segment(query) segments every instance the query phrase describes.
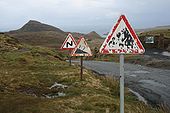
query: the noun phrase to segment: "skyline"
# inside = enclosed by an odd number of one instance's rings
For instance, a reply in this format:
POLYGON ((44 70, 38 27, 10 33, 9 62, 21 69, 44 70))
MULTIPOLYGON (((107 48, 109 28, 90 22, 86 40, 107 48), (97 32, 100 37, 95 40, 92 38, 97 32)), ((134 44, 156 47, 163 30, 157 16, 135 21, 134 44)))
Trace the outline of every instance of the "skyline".
POLYGON ((155 0, 149 0, 145 1, 141 0, 135 1, 137 0, 127 0, 129 1, 117 0, 68 0, 70 1, 62 0, 35 0, 37 1, 31 0, 27 1, 17 0, 1 0, 0 3, 1 10, 0 11, 1 15, 0 22, 0 31, 4 31, 15 30, 20 28, 26 23, 30 20, 35 20, 47 24, 57 27, 65 31, 76 32, 87 33, 93 31, 95 31, 101 34, 105 33, 110 31, 111 27, 116 23, 118 18, 122 14, 126 15, 133 28, 136 29, 149 28, 157 26, 170 25, 170 16, 167 12, 170 8, 169 9, 170 0, 157 0, 155 3, 155 0))

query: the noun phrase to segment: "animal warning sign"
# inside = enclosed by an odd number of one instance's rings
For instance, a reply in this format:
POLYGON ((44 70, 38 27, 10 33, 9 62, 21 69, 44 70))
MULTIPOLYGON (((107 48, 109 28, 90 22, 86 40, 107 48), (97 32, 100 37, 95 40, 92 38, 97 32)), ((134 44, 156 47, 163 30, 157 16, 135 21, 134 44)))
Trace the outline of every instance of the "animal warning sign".
POLYGON ((62 50, 67 50, 74 49, 75 48, 77 44, 76 44, 75 40, 71 34, 69 33, 67 37, 61 47, 62 50))
POLYGON ((71 56, 92 56, 92 53, 84 38, 83 37, 79 37, 81 38, 79 39, 77 45, 74 49, 71 54, 71 56))
POLYGON ((136 34, 135 33, 128 21, 124 15, 121 15, 117 22, 115 26, 113 26, 113 27, 105 40, 100 49, 100 53, 105 54, 141 54, 145 52, 145 50, 136 34))

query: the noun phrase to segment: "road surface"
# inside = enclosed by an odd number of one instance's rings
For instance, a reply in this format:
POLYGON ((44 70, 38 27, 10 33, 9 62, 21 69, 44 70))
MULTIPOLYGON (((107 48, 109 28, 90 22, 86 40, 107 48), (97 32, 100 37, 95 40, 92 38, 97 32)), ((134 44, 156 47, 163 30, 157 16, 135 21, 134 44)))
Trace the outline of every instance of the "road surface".
MULTIPOLYGON (((170 105, 170 70, 166 70, 162 69, 152 68, 139 65, 131 64, 125 64, 125 85, 134 91, 137 92, 147 100, 151 104, 156 104, 165 103, 169 105, 170 105)), ((115 76, 119 77, 119 63, 110 62, 96 61, 84 61, 84 67, 86 67, 86 68, 94 71, 102 75, 106 75, 115 76)), ((75 61, 73 62, 77 62, 79 61, 75 61)))

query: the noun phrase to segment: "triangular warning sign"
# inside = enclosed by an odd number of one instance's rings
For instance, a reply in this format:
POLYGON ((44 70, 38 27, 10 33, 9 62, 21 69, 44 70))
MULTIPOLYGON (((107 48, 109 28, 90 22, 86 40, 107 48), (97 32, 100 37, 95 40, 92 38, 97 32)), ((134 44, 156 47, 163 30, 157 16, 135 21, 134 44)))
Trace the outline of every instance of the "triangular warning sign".
POLYGON ((76 44, 75 40, 71 34, 69 33, 67 37, 61 47, 61 49, 66 50, 74 49, 75 48, 77 44, 76 44))
POLYGON ((71 56, 92 56, 92 53, 84 38, 83 37, 79 37, 81 38, 79 39, 77 45, 74 49, 71 54, 71 56))
POLYGON ((117 22, 115 26, 113 26, 113 27, 108 35, 105 40, 100 49, 100 53, 105 54, 141 54, 145 52, 145 50, 137 36, 124 15, 121 15, 117 22))

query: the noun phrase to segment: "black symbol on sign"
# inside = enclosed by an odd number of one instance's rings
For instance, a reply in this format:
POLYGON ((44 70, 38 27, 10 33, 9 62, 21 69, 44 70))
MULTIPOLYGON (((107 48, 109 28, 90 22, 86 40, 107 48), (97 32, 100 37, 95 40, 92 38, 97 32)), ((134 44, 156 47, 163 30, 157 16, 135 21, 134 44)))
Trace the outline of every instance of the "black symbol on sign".
POLYGON ((67 42, 66 45, 66 47, 71 46, 73 46, 73 41, 69 42, 67 42))
POLYGON ((82 46, 80 45, 75 52, 75 53, 79 54, 88 53, 83 50, 85 50, 85 46, 82 46))
POLYGON ((115 43, 114 39, 115 40, 114 36, 111 41, 109 43, 109 47, 114 47, 115 43))
POLYGON ((84 50, 85 48, 85 46, 81 46, 80 44, 79 48, 80 50, 84 50))
POLYGON ((113 37, 109 43, 108 42, 109 47, 113 47, 118 44, 118 45, 121 49, 125 46, 129 49, 133 49, 134 47, 134 41, 127 28, 124 28, 124 29, 117 33, 115 37, 113 37))

